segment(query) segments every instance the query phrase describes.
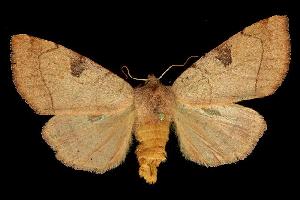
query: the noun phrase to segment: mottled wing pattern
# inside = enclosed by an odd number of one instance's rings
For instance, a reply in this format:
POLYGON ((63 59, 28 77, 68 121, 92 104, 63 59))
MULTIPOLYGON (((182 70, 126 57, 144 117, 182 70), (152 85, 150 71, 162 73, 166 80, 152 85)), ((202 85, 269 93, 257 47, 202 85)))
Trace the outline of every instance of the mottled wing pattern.
POLYGON ((12 55, 11 54, 13 76, 14 82, 18 91, 31 107, 39 114, 48 114, 52 115, 59 114, 97 114, 113 112, 124 110, 132 105, 133 101, 133 89, 129 84, 111 72, 85 57, 78 54, 62 46, 49 41, 26 35, 20 34, 12 37, 11 43, 12 55))
POLYGON ((181 150, 187 159, 191 160, 199 164, 207 166, 217 166, 225 164, 232 163, 245 158, 253 149, 266 128, 266 124, 262 116, 261 116, 254 110, 235 104, 223 106, 192 107, 188 107, 185 105, 178 105, 174 116, 174 120, 176 125, 176 130, 180 144, 181 150))
POLYGON ((288 29, 288 18, 285 16, 275 16, 260 21, 246 28, 242 31, 233 36, 216 48, 211 51, 201 58, 176 79, 172 87, 177 100, 183 103, 200 105, 221 104, 262 97, 272 94, 281 84, 288 70, 288 66, 290 57, 290 43, 288 29))
POLYGON ((127 153, 132 136, 132 128, 134 120, 134 113, 132 108, 121 113, 113 115, 102 115, 94 116, 80 115, 76 116, 70 115, 63 115, 55 116, 49 120, 49 122, 44 126, 42 135, 45 140, 53 149, 56 153, 57 158, 66 165, 78 169, 99 173, 103 173, 108 170, 117 166, 124 160, 127 153))

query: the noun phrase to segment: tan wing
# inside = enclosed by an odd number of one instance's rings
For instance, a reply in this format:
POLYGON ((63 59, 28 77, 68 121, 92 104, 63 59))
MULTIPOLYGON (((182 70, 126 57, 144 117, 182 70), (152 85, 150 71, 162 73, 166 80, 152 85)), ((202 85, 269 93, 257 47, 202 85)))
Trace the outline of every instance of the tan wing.
POLYGON ((175 113, 174 120, 176 125, 176 129, 181 149, 186 158, 202 165, 209 166, 217 166, 225 164, 232 163, 245 158, 253 149, 266 128, 266 124, 262 116, 253 110, 239 105, 233 104, 234 105, 220 106, 211 106, 203 108, 195 108, 183 106, 178 107, 175 113))
POLYGON ((34 37, 23 34, 12 36, 11 44, 12 54, 11 58, 12 62, 13 79, 17 89, 20 94, 35 111, 40 114, 96 114, 121 110, 129 107, 133 101, 133 90, 131 86, 123 80, 111 72, 85 57, 78 54, 58 44, 34 37))
POLYGON ((242 31, 233 36, 216 48, 201 58, 176 79, 172 87, 177 99, 181 102, 200 105, 216 103, 237 102, 242 100, 263 97, 272 94, 281 84, 287 72, 290 58, 290 43, 288 29, 288 18, 285 16, 273 16, 273 17, 260 21, 246 28, 242 31))
POLYGON ((78 169, 99 173, 103 173, 110 169, 118 166, 125 158, 131 139, 131 134, 134 118, 134 113, 132 110, 128 111, 128 110, 120 114, 115 115, 85 116, 74 116, 70 115, 60 116, 55 116, 49 120, 49 122, 44 126, 42 134, 45 140, 53 149, 56 153, 56 157, 66 165, 78 169))

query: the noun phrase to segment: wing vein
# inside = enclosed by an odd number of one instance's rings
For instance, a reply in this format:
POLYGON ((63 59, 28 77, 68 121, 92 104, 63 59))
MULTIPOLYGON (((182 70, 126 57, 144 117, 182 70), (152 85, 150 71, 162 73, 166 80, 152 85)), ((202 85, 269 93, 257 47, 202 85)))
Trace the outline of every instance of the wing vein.
MULTIPOLYGON (((220 160, 224 160, 224 158, 221 152, 220 152, 209 143, 200 133, 201 131, 199 130, 197 131, 198 128, 193 125, 190 121, 188 121, 192 119, 193 118, 189 118, 189 120, 184 120, 186 119, 183 116, 182 118, 186 123, 184 124, 188 124, 190 125, 185 128, 188 129, 188 128, 192 130, 192 132, 194 132, 197 137, 202 141, 204 145, 208 147, 211 151, 216 159, 220 162, 222 161, 220 160)), ((216 144, 215 146, 217 146, 216 144)), ((203 133, 203 130, 202 131, 203 133)))

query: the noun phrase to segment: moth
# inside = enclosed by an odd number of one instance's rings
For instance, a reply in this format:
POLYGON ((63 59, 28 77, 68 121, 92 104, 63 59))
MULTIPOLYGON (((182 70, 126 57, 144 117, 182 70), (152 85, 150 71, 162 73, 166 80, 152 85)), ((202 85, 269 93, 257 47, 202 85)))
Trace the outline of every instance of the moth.
POLYGON ((181 74, 171 86, 163 85, 154 75, 149 75, 143 86, 133 88, 124 80, 98 64, 83 56, 55 43, 24 34, 14 35, 11 40, 11 58, 14 83, 18 92, 36 113, 42 115, 54 115, 42 129, 42 137, 55 151, 57 159, 66 165, 76 169, 99 173, 103 173, 118 166, 125 158, 134 134, 138 144, 135 152, 139 165, 139 175, 144 178, 146 182, 152 184, 157 181, 157 167, 167 159, 165 148, 168 138, 170 124, 174 122, 181 150, 185 158, 201 165, 213 167, 236 162, 245 158, 249 155, 266 129, 266 122, 260 114, 249 108, 236 104, 240 101, 263 97, 273 94, 281 84, 287 73, 290 57, 290 42, 288 30, 288 18, 284 16, 274 16, 255 23, 234 35, 214 49, 200 58, 181 74))

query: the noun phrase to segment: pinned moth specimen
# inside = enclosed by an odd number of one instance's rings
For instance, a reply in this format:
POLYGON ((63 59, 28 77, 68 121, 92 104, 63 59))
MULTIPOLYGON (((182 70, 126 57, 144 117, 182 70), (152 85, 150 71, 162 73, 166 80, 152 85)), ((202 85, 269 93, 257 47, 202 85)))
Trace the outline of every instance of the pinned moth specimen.
POLYGON ((152 75, 148 76, 143 86, 134 89, 124 80, 98 64, 83 56, 55 43, 24 34, 14 35, 11 41, 12 56, 11 54, 13 78, 17 90, 35 112, 42 115, 54 115, 43 128, 42 137, 55 151, 57 159, 66 165, 73 168, 98 173, 103 173, 119 165, 126 158, 133 134, 139 143, 135 151, 139 165, 139 175, 151 184, 157 182, 157 169, 161 162, 166 161, 165 146, 168 140, 169 125, 174 122, 181 150, 186 159, 208 167, 233 163, 243 159, 249 155, 266 129, 266 123, 261 115, 249 108, 236 104, 239 101, 263 97, 273 94, 281 84, 287 72, 290 58, 290 42, 288 30, 288 18, 284 16, 274 16, 255 23, 236 34, 202 57, 180 75, 171 86, 166 86, 160 83, 159 79, 152 75))

